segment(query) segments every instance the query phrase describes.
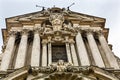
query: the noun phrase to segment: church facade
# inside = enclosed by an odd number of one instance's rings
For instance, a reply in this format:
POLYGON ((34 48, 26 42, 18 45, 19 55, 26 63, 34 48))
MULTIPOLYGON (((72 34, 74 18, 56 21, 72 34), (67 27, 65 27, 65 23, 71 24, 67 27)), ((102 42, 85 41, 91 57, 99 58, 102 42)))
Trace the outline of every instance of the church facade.
POLYGON ((103 18, 93 16, 80 13, 69 10, 69 9, 53 7, 53 8, 44 9, 40 11, 32 13, 17 16, 8 18, 6 18, 6 29, 2 29, 3 39, 4 44, 2 50, 1 58, 0 71, 0 78, 3 80, 119 80, 120 78, 120 59, 113 54, 112 49, 112 45, 108 45, 108 37, 109 29, 105 27, 105 21, 107 21, 103 18))

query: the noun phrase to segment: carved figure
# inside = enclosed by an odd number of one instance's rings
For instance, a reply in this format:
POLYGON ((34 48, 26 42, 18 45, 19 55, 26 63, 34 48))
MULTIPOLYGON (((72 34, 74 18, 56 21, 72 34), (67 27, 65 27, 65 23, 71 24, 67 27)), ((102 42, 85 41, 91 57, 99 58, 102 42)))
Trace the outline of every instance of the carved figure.
POLYGON ((57 71, 61 71, 59 72, 64 71, 66 70, 66 66, 63 60, 59 60, 57 66, 57 71))

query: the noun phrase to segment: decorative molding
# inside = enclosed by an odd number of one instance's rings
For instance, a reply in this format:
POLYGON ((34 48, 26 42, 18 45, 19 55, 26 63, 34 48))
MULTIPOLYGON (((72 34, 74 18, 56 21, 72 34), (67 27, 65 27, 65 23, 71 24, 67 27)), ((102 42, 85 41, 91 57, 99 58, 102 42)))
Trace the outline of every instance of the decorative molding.
POLYGON ((86 75, 88 75, 89 74, 91 70, 90 71, 90 67, 86 66, 86 67, 75 66, 74 67, 72 63, 66 63, 62 60, 59 60, 57 63, 53 64, 49 65, 51 66, 41 67, 33 67, 31 68, 33 73, 35 73, 37 75, 39 73, 47 73, 60 72, 71 72, 78 73, 82 73, 86 75))

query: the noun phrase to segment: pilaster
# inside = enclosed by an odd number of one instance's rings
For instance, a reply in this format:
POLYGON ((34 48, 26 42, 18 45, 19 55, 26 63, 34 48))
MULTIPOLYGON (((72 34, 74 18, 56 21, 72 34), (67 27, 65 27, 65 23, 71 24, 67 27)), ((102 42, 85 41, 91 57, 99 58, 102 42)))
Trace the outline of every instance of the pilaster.
POLYGON ((73 64, 75 66, 79 66, 78 63, 77 55, 76 52, 74 44, 75 43, 73 39, 69 39, 70 43, 71 52, 72 56, 73 64))
POLYGON ((43 39, 42 42, 42 66, 47 66, 47 39, 43 39))
POLYGON ((48 36, 48 64, 49 66, 52 62, 52 49, 51 40, 51 36, 48 36))
POLYGON ((72 59, 70 50, 69 37, 67 36, 65 36, 65 40, 67 40, 65 42, 67 55, 68 61, 70 63, 72 63, 72 59))

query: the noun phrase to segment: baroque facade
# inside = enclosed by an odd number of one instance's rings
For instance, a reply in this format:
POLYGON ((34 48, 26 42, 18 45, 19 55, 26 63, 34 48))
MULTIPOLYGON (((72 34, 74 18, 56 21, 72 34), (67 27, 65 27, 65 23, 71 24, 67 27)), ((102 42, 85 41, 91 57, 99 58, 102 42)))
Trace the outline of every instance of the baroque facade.
POLYGON ((41 11, 36 12, 17 16, 14 17, 6 18, 6 29, 2 29, 3 36, 3 40, 4 44, 2 49, 2 53, 0 57, 1 58, 0 73, 0 78, 3 80, 119 80, 120 78, 120 59, 113 54, 112 50, 112 46, 107 43, 107 39, 109 30, 108 28, 105 28, 105 21, 107 21, 103 18, 93 16, 79 13, 63 8, 63 9, 55 7, 52 8, 44 9, 41 11))

